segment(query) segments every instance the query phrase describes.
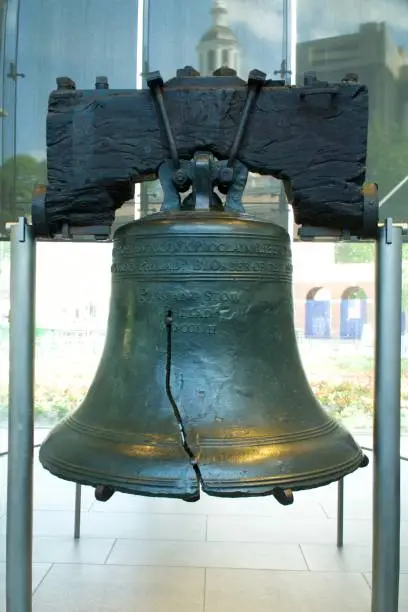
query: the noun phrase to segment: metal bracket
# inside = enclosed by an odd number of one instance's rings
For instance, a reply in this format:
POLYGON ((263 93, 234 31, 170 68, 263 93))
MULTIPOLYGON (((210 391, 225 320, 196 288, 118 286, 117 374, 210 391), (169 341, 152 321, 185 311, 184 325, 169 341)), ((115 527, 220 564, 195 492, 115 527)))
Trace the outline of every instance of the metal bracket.
POLYGON ((248 175, 248 171, 245 165, 236 160, 232 168, 227 169, 233 176, 226 192, 225 205, 215 191, 223 181, 225 171, 227 167, 227 160, 218 160, 212 155, 207 152, 197 152, 192 160, 180 160, 180 166, 191 186, 191 193, 186 196, 182 202, 179 191, 174 183, 172 162, 168 160, 159 167, 158 174, 164 196, 161 211, 191 210, 199 208, 211 208, 240 213, 246 213, 242 203, 242 196, 245 188, 248 175))
POLYGON ((159 167, 158 175, 165 194, 162 210, 176 210, 182 208, 203 208, 205 199, 205 207, 222 207, 221 199, 214 193, 214 186, 223 194, 227 196, 226 209, 244 212, 240 198, 245 187, 248 172, 244 165, 237 162, 237 155, 244 136, 252 108, 260 91, 266 80, 266 73, 258 70, 252 70, 248 77, 248 92, 231 149, 227 160, 217 160, 207 152, 196 152, 193 160, 180 160, 171 126, 164 103, 163 93, 164 81, 159 71, 152 72, 147 75, 147 84, 154 97, 160 118, 164 128, 170 151, 171 165, 168 160, 159 167), (188 191, 192 186, 192 193, 184 201, 182 206, 179 194, 188 191))
POLYGON ((245 131, 253 106, 260 91, 266 80, 266 73, 255 69, 250 72, 248 78, 248 94, 241 115, 241 117, 233 143, 230 152, 227 165, 228 169, 232 167, 236 159, 245 131))
POLYGON ((110 239, 111 230, 110 226, 101 225, 87 226, 76 227, 74 226, 69 226, 68 224, 64 224, 62 228, 61 239, 64 240, 73 240, 80 239, 84 240, 92 238, 96 241, 101 241, 110 239))
POLYGON ((301 226, 298 230, 298 236, 301 241, 310 241, 310 242, 319 240, 324 241, 326 240, 333 241, 360 240, 357 236, 353 236, 348 230, 336 230, 328 228, 320 227, 305 226, 301 226))
POLYGON ((386 244, 392 244, 393 238, 393 226, 392 219, 388 217, 389 218, 386 218, 384 226, 385 230, 385 240, 386 244))
POLYGON ((18 242, 23 243, 26 241, 27 223, 27 221, 25 217, 19 217, 18 220, 18 228, 17 232, 18 232, 17 236, 18 242))

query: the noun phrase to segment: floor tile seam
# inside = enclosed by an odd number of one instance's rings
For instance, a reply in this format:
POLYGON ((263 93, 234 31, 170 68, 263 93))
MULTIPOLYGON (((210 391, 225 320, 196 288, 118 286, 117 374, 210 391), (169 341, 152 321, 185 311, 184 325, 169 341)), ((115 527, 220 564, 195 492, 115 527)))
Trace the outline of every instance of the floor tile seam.
MULTIPOLYGON (((140 562, 135 561, 126 563, 124 562, 109 561, 105 566, 124 567, 130 567, 157 568, 169 569, 173 568, 178 569, 197 569, 237 571, 258 572, 286 573, 314 575, 318 574, 323 575, 352 575, 359 576, 363 573, 370 573, 370 568, 363 569, 359 568, 351 569, 328 569, 324 570, 320 568, 318 569, 310 568, 310 570, 304 567, 299 568, 281 567, 270 567, 260 566, 256 567, 243 565, 241 566, 215 565, 192 565, 178 564, 158 565, 146 563, 146 561, 140 562)), ((98 565, 96 564, 80 564, 58 562, 62 565, 98 565)))
POLYGON ((115 546, 117 542, 117 541, 116 537, 113 541, 112 545, 111 545, 107 554, 105 558, 104 565, 107 565, 108 563, 109 557, 110 557, 115 546))
MULTIPOLYGON (((81 566, 116 567, 128 568, 161 569, 167 570, 172 569, 197 570, 217 570, 236 571, 259 572, 271 572, 279 574, 286 573, 291 573, 296 574, 303 573, 308 575, 314 573, 328 574, 345 573, 337 571, 309 571, 304 567, 298 568, 272 567, 252 567, 243 565, 238 567, 236 566, 212 565, 198 565, 172 564, 165 564, 161 563, 157 565, 153 563, 140 562, 129 562, 119 561, 121 562, 108 561, 108 563, 76 563, 71 561, 65 562, 58 561, 53 564, 66 567, 67 565, 76 566, 83 565, 81 566)), ((359 575, 362 572, 357 570, 346 573, 359 575)))
POLYGON ((310 572, 311 570, 305 554, 305 552, 304 552, 301 544, 299 544, 299 549, 306 566, 307 570, 310 572))
POLYGON ((207 604, 207 568, 204 568, 204 575, 203 594, 203 609, 202 607, 203 612, 206 612, 207 604))
MULTIPOLYGON (((147 538, 145 537, 138 537, 135 535, 124 536, 112 535, 97 535, 85 533, 82 531, 80 538, 75 541, 79 543, 84 540, 110 540, 114 539, 119 540, 134 540, 140 542, 156 542, 160 541, 167 542, 181 542, 185 543, 189 542, 194 543, 200 542, 202 543, 206 542, 204 533, 195 539, 180 539, 174 540, 174 535, 169 539, 163 536, 147 538)), ((43 533, 33 533, 33 539, 43 538, 54 539, 70 539, 74 540, 74 536, 69 533, 63 533, 51 535, 43 533)), ((1 534, 4 538, 7 534, 1 534)))
MULTIPOLYGON (((123 511, 116 511, 104 510, 96 511, 81 510, 81 514, 87 515, 90 514, 95 514, 103 516, 106 515, 118 515, 129 516, 133 515, 138 516, 157 516, 188 517, 203 517, 209 514, 205 512, 200 513, 174 512, 145 512, 123 511)), ((74 514, 74 508, 71 513, 71 509, 52 509, 54 508, 46 509, 38 509, 34 508, 34 512, 41 513, 60 513, 64 512, 68 514, 74 514)), ((247 515, 252 517, 254 515, 247 515)))
MULTIPOLYGON (((183 545, 200 543, 209 544, 218 544, 239 545, 243 546, 252 545, 255 547, 291 546, 296 547, 302 546, 306 547, 327 548, 332 548, 337 549, 335 537, 333 543, 317 542, 299 541, 269 541, 239 540, 229 540, 207 539, 204 537, 193 539, 174 539, 174 537, 168 538, 162 536, 157 538, 153 537, 149 538, 144 537, 126 536, 122 536, 85 534, 82 532, 81 536, 78 540, 74 540, 73 536, 69 534, 49 534, 33 533, 33 540, 60 540, 73 542, 79 545, 84 542, 94 542, 104 540, 114 540, 116 543, 133 541, 141 543, 172 543, 176 545, 185 544, 183 545)), ((372 549, 372 542, 365 543, 346 543, 342 549, 345 553, 349 550, 353 550, 372 549)), ((404 552, 408 552, 408 545, 401 545, 400 550, 404 552)))
MULTIPOLYGON (((308 576, 313 574, 328 575, 332 575, 336 574, 341 575, 347 574, 349 576, 361 576, 370 571, 354 570, 308 570, 304 568, 298 569, 265 568, 241 567, 212 566, 206 565, 193 566, 189 565, 165 565, 167 564, 153 565, 144 563, 105 563, 87 562, 81 563, 69 561, 65 562, 58 561, 54 562, 34 562, 35 565, 42 564, 49 564, 50 566, 44 577, 36 588, 38 587, 53 568, 72 566, 72 568, 80 566, 84 566, 104 568, 113 566, 117 568, 130 568, 164 570, 175 569, 192 570, 215 571, 250 572, 254 573, 285 574, 294 574, 298 575, 302 573, 308 576)), ((402 573, 407 576, 408 571, 402 573)))
POLYGON ((37 538, 48 539, 61 539, 68 540, 80 544, 84 540, 109 540, 116 539, 115 536, 110 536, 102 535, 104 536, 84 535, 82 532, 78 540, 74 538, 73 534, 58 534, 54 535, 33 533, 33 539, 39 539, 37 538))
MULTIPOLYGON (((165 543, 167 544, 172 543, 176 545, 185 545, 192 544, 196 545, 198 543, 209 545, 225 544, 234 546, 235 545, 245 546, 252 545, 256 547, 262 546, 267 547, 287 547, 289 546, 297 548, 300 544, 300 542, 287 541, 277 542, 240 541, 230 540, 206 540, 201 538, 199 539, 169 539, 164 537, 156 538, 145 538, 117 536, 115 539, 118 543, 123 542, 128 542, 133 541, 141 543, 165 543)), ((111 539, 115 536, 110 537, 86 536, 85 535, 80 537, 94 540, 103 539, 111 539)), ((309 543, 301 543, 304 545, 314 546, 320 544, 309 543)), ((69 536, 49 536, 52 538, 66 538, 69 536)), ((332 546, 329 544, 321 544, 323 546, 332 546)), ((36 537, 48 537, 46 536, 33 536, 36 537)), ((361 545, 361 547, 365 547, 365 545, 361 545)), ((336 546, 334 542, 333 546, 336 546)))
POLYGON ((52 562, 42 578, 37 585, 35 589, 33 589, 32 594, 33 597, 40 587, 42 585, 56 563, 52 562))
POLYGON ((362 572, 361 575, 364 581, 367 585, 370 590, 371 592, 372 590, 372 586, 367 578, 367 577, 365 573, 366 572, 362 572))
MULTIPOLYGON (((220 544, 243 545, 253 544, 255 546, 291 546, 295 547, 302 546, 313 546, 321 548, 333 548, 337 550, 336 540, 334 539, 333 544, 329 543, 313 542, 295 542, 291 541, 273 542, 269 542, 225 540, 207 540, 162 538, 145 538, 117 536, 115 539, 119 542, 123 541, 126 542, 134 540, 140 542, 158 542, 180 544, 195 544, 199 542, 207 544, 220 544)), ((343 550, 352 549, 360 549, 371 548, 371 543, 366 544, 346 544, 343 550)), ((88 536, 84 535, 83 538, 94 539, 113 539, 108 537, 88 536)), ((51 537, 49 538, 68 537, 69 536, 60 536, 37 536, 40 537, 51 537)), ((408 551, 408 545, 406 546, 401 546, 401 550, 408 551)))
POLYGON ((319 502, 319 506, 320 506, 322 511, 326 517, 326 518, 331 520, 331 516, 330 518, 328 511, 327 513, 322 502, 319 502))
MULTIPOLYGON (((244 513, 232 514, 228 512, 196 512, 192 513, 182 512, 178 513, 172 512, 143 512, 123 511, 94 510, 87 512, 84 514, 101 515, 109 514, 114 515, 119 515, 150 516, 158 516, 185 517, 198 517, 221 518, 232 519, 236 520, 241 519, 270 519, 282 520, 282 517, 275 517, 271 514, 266 513, 262 514, 244 513)), ((327 518, 325 514, 317 517, 307 516, 306 519, 316 521, 322 520, 335 520, 335 518, 327 518)), ((299 522, 299 517, 295 517, 290 519, 284 518, 285 521, 290 520, 288 521, 299 522)), ((53 512, 53 510, 38 510, 38 512, 53 512)), ((361 520, 359 519, 351 519, 354 520, 361 520)), ((360 519, 363 520, 370 520, 368 519, 360 519)))

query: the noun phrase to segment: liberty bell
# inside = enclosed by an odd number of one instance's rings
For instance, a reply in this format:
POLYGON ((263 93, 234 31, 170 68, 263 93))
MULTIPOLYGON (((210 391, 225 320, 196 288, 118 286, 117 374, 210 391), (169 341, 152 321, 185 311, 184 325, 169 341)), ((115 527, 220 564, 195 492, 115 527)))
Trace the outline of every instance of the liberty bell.
MULTIPOLYGON (((115 491, 148 496, 163 496, 198 501, 201 490, 210 495, 227 497, 272 495, 284 505, 293 502, 293 491, 318 487, 339 480, 368 462, 350 434, 320 406, 309 385, 298 352, 293 319, 291 252, 289 234, 280 226, 248 216, 231 190, 224 203, 212 184, 214 160, 209 154, 195 156, 193 190, 180 205, 180 195, 173 185, 167 185, 162 211, 120 227, 114 234, 111 301, 105 347, 94 380, 81 406, 53 429, 39 451, 42 466, 60 478, 95 487, 97 498, 105 501, 115 491)), ((163 185, 168 172, 164 166, 161 178, 163 185)))

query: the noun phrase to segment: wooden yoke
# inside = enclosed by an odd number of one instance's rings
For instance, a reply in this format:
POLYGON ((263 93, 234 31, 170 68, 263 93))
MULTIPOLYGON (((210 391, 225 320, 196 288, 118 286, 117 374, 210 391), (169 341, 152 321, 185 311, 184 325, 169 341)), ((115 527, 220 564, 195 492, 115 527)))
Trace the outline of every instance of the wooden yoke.
MULTIPOLYGON (((363 192, 366 159, 368 116, 368 92, 365 86, 346 81, 335 85, 309 78, 304 87, 288 87, 283 82, 262 80, 254 99, 235 158, 250 171, 284 180, 289 189, 295 220, 299 224, 347 230, 360 236, 372 237, 377 229, 378 208, 375 202, 368 202, 363 192)), ((97 82, 96 90, 77 90, 69 78, 58 79, 58 89, 50 94, 47 122, 47 147, 48 183, 42 213, 39 207, 33 207, 33 224, 37 220, 38 234, 57 234, 64 225, 75 227, 112 224, 116 209, 132 197, 134 183, 156 179, 162 162, 175 159, 153 90, 110 90, 106 80, 97 82)), ((163 84, 158 73, 152 75, 160 80, 154 84, 162 99, 180 160, 191 160, 197 151, 207 151, 219 160, 228 160, 251 89, 251 76, 263 74, 252 71, 248 83, 228 73, 210 77, 201 77, 190 67, 177 72, 177 77, 163 84)))

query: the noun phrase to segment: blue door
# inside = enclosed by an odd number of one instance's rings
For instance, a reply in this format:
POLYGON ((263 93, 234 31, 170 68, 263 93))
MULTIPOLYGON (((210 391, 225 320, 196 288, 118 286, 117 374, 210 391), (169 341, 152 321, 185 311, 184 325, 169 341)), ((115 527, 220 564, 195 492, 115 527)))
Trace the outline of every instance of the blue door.
POLYGON ((331 304, 330 300, 312 300, 306 300, 306 305, 305 312, 306 316, 305 325, 305 336, 308 338, 330 338, 331 332, 331 304))
POLYGON ((353 298, 349 299, 341 299, 341 305, 340 338, 347 339, 360 340, 362 336, 364 326, 367 320, 367 300, 364 298, 353 298))

